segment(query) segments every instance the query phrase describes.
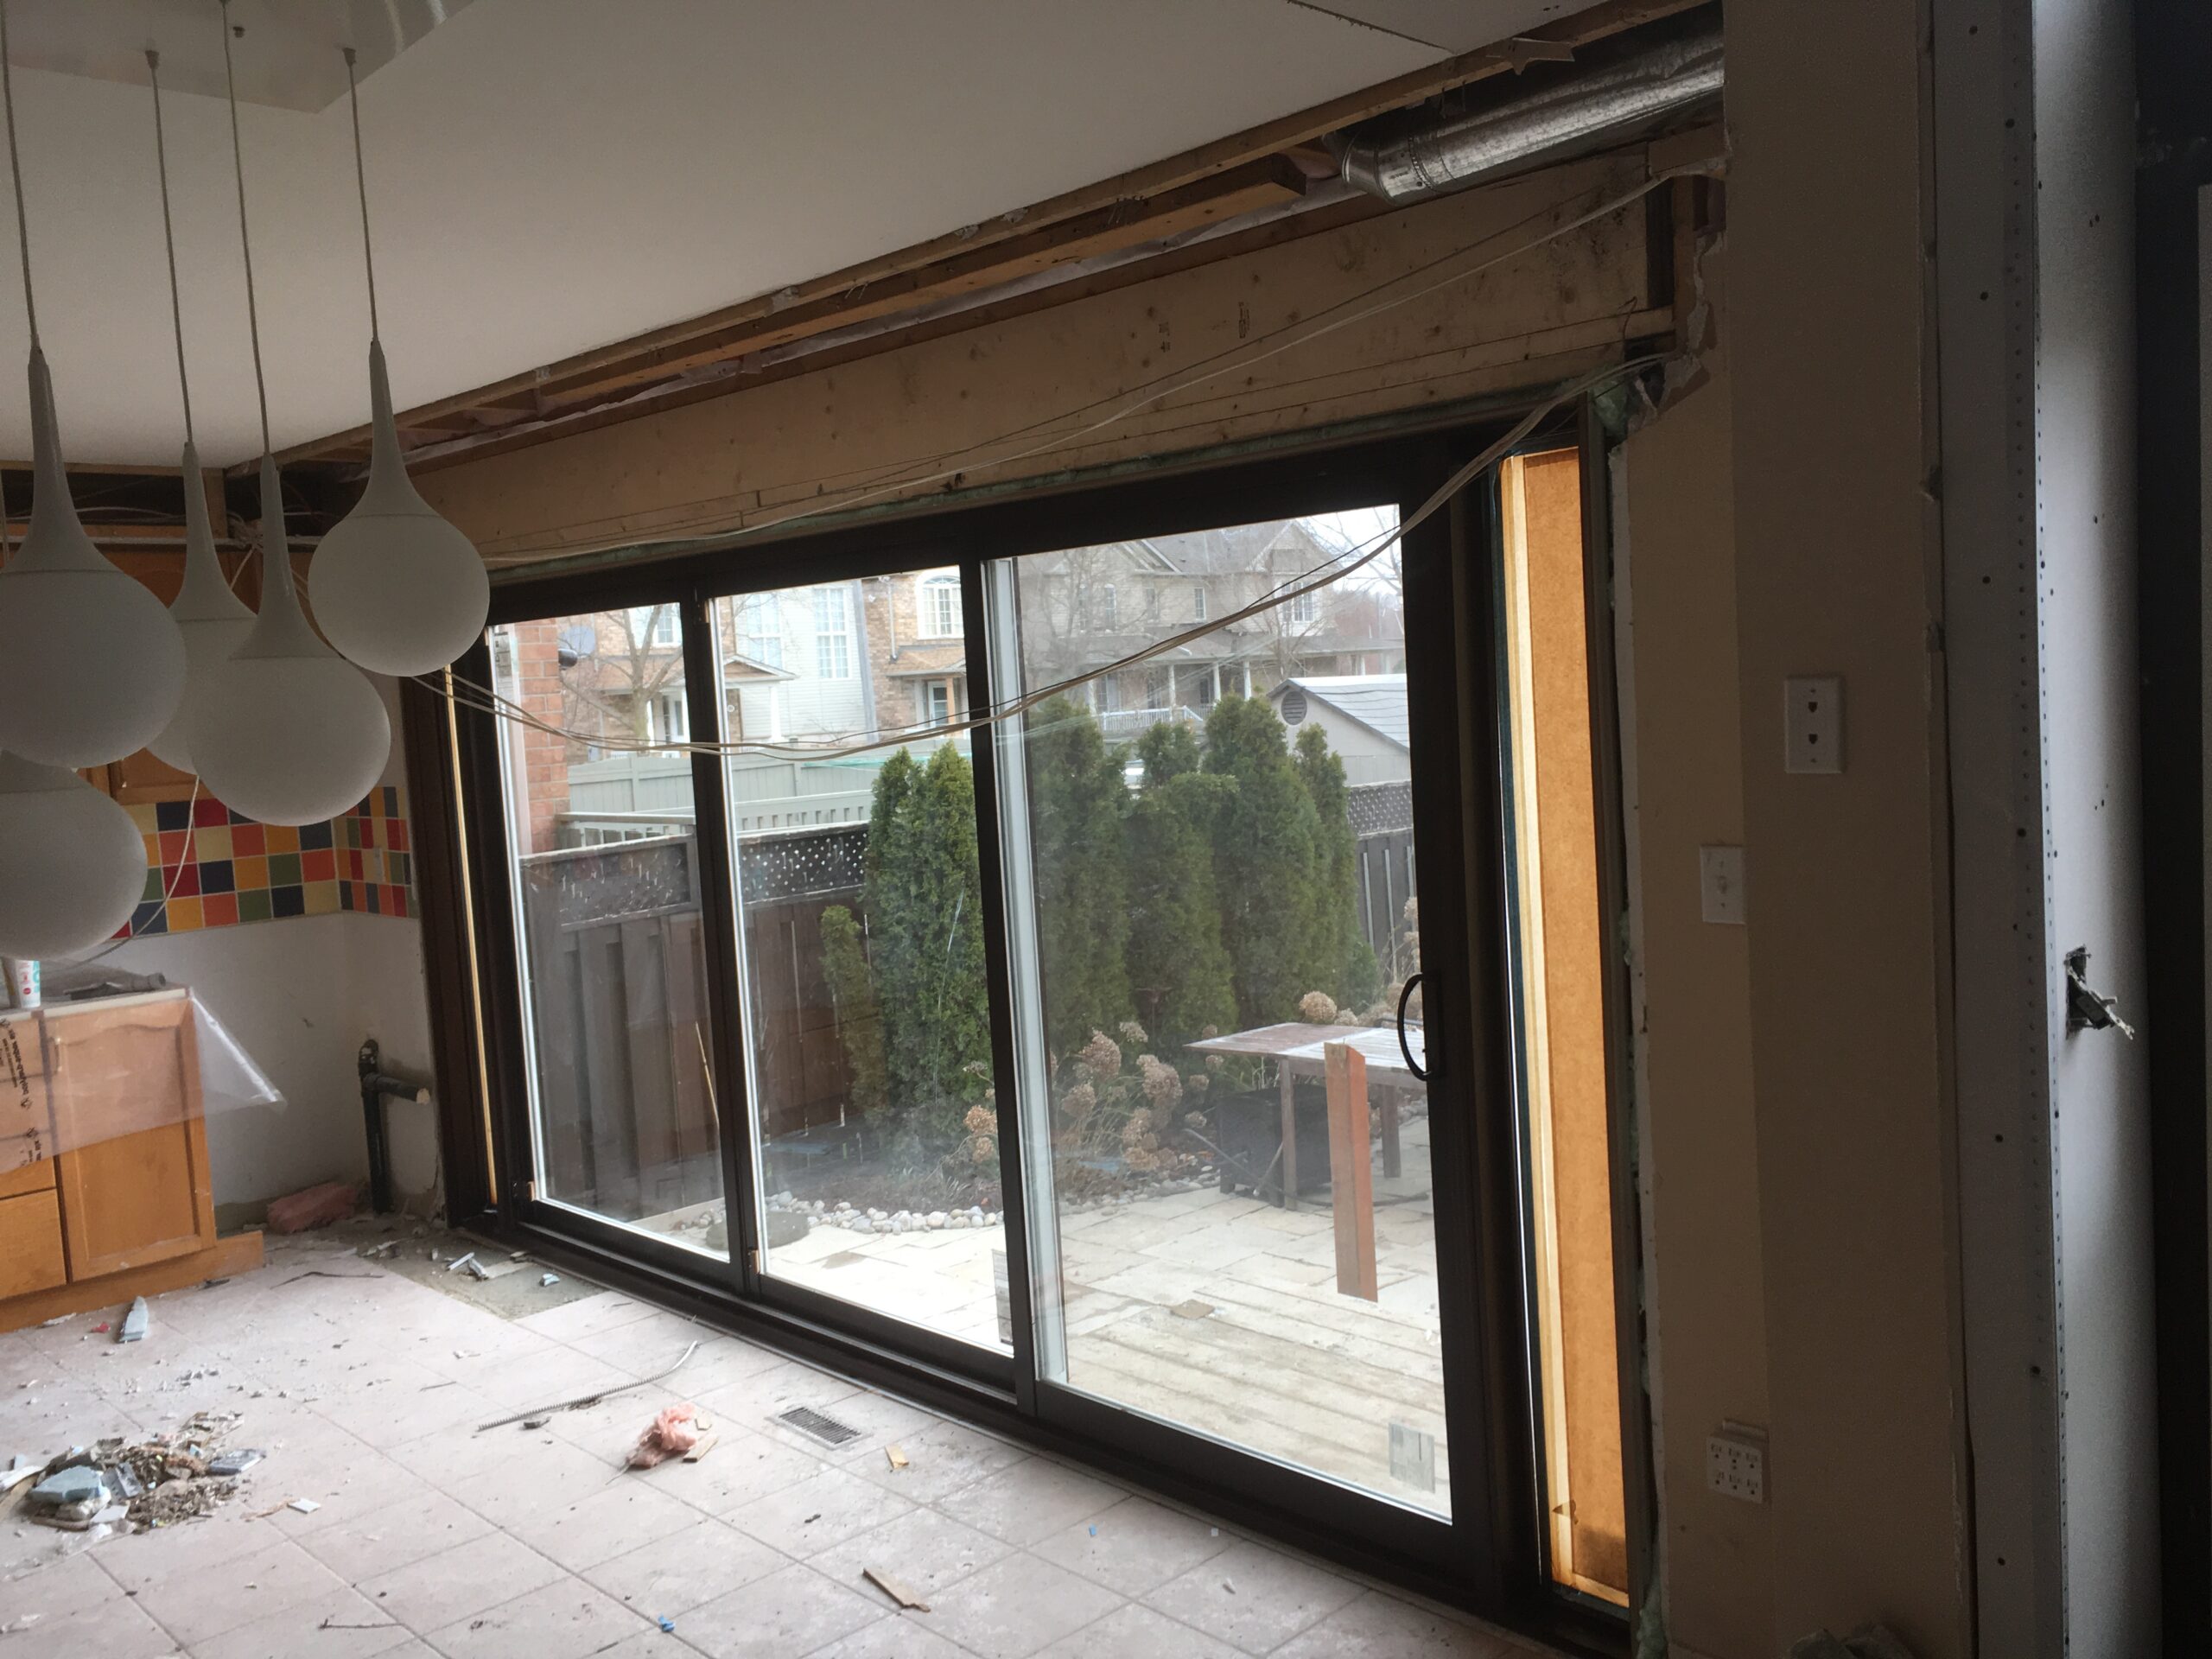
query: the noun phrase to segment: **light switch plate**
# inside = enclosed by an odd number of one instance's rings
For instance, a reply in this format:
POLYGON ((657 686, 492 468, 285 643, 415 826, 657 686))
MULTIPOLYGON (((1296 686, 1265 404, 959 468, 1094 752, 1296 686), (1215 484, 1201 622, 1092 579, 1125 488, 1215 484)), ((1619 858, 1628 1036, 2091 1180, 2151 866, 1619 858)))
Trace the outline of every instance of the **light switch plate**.
POLYGON ((1708 845, 1699 849, 1702 920, 1709 924, 1742 925, 1746 923, 1745 849, 1738 846, 1708 845))
POLYGON ((1785 680, 1785 772, 1795 774, 1837 774, 1844 771, 1843 711, 1840 678, 1834 677, 1800 677, 1785 680))

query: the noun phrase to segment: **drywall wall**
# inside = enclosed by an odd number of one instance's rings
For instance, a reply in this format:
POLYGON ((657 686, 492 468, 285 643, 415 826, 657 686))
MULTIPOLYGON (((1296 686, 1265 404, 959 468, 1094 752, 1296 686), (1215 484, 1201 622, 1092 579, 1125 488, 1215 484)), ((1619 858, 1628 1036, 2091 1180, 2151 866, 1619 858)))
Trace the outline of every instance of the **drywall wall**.
POLYGON ((848 492, 937 471, 936 459, 963 445, 958 479, 930 478, 907 494, 969 486, 1294 433, 1334 423, 1551 383, 1618 356, 1624 342, 1672 326, 1650 299, 1643 201, 1548 241, 1544 234, 1643 186, 1643 158, 1637 155, 1554 169, 1057 305, 627 422, 423 474, 424 495, 468 532, 493 564, 536 555, 724 531, 845 499, 848 492), (1211 377, 1147 404, 1129 390, 1202 372, 1211 377), (1327 321, 1333 331, 1291 350, 1277 350, 1281 331, 1327 321), (1057 435, 1079 441, 1031 454, 1057 435))
POLYGON ((1756 1655, 1780 1651, 1811 1630, 1884 1619, 1922 1659, 1954 1659, 1971 1648, 1952 1109, 1945 1065, 1948 855, 1937 660, 1939 559, 1931 424, 1932 346, 1925 327, 1929 202, 1923 92, 1927 22, 1919 0, 1870 0, 1842 9, 1758 0, 1729 9, 1728 313, 1745 841, 1751 858, 1748 993, 1765 1328, 1774 1625, 1756 1655), (1841 677, 1844 769, 1839 776, 1783 771, 1783 683, 1799 674, 1841 677))
MULTIPOLYGON (((218 1205, 253 1205, 323 1179, 366 1177, 367 1163, 356 1066, 356 1052, 365 1035, 378 1039, 388 1071, 429 1080, 432 1059, 420 923, 412 918, 341 912, 143 938, 122 945, 107 959, 112 965, 190 986, 285 1096, 285 1107, 217 1109, 208 1118, 209 1158, 218 1205)), ((429 1193, 436 1176, 435 1131, 429 1107, 396 1103, 390 1106, 395 1187, 401 1194, 429 1193)), ((395 684, 373 676, 393 720, 394 746, 380 784, 405 782, 395 684)))
MULTIPOLYGON (((1626 439, 1617 456, 1616 626, 1624 639, 1624 786, 1632 878, 1645 1197, 1647 1331, 1652 1351, 1665 1620, 1670 1639, 1698 1652, 1731 1659, 1761 1659, 1773 1650, 1771 1509, 1712 1493, 1704 1477, 1706 1438, 1726 1422, 1764 1426, 1769 1421, 1756 1110, 1750 1045, 1750 927, 1702 919, 1699 849, 1745 843, 1738 652, 1731 385, 1725 249, 1707 248, 1700 262, 1713 332, 1703 359, 1707 379, 1626 439)), ((1754 861, 1747 888, 1755 919, 1764 873, 1754 861)))

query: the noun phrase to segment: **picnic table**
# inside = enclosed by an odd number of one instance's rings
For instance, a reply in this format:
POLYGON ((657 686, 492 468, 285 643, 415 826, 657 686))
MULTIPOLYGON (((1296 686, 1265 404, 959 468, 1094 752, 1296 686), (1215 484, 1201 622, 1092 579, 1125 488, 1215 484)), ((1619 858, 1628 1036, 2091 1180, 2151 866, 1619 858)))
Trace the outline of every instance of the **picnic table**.
MULTIPOLYGON (((1402 1174, 1399 1102, 1404 1094, 1425 1088, 1406 1063, 1395 1026, 1357 1027, 1293 1021, 1279 1023, 1198 1041, 1188 1046, 1194 1051, 1272 1059, 1277 1063, 1281 1106, 1281 1205, 1289 1211, 1299 1209, 1294 1084, 1299 1076, 1321 1077, 1327 1084, 1332 1154, 1332 1186, 1338 1241, 1338 1289, 1372 1300, 1376 1297, 1371 1173, 1366 1152, 1370 1090, 1379 1084, 1385 1178, 1402 1174)), ((1426 1059, 1420 1026, 1408 1022, 1404 1037, 1417 1063, 1426 1059)))

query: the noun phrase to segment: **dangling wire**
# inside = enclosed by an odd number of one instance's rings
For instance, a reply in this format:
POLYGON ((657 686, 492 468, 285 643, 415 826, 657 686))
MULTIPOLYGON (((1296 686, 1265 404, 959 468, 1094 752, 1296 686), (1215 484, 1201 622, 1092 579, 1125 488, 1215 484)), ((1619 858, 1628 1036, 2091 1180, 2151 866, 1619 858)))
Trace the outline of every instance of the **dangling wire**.
POLYGON ((262 353, 257 325, 257 306, 251 258, 237 100, 227 10, 230 0, 222 0, 223 16, 222 32, 227 98, 233 143, 234 168, 240 219, 241 242, 249 303, 249 321, 264 454, 272 451, 262 353))
POLYGON ((158 76, 159 53, 149 47, 145 53, 153 94, 157 158, 177 363, 187 444, 194 447, 194 431, 182 332, 180 291, 158 76))
POLYGON ((352 46, 340 48, 347 71, 350 104, 363 241, 372 342, 380 340, 369 214, 365 192, 365 180, 359 108, 355 50, 352 46))
POLYGON ((8 18, 5 0, 0 0, 0 104, 4 106, 27 320, 31 346, 35 351, 40 342, 28 250, 28 232, 12 94, 12 79, 8 57, 8 18))

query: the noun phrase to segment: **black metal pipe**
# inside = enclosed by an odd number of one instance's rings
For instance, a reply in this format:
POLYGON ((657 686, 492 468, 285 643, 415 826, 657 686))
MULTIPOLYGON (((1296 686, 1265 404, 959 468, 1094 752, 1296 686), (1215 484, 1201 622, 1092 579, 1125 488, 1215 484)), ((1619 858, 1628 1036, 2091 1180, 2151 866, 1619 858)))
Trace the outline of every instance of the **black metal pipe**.
POLYGON ((365 1038, 357 1054, 357 1069, 360 1082, 370 1173, 372 1212, 382 1215, 391 1210, 391 1169, 385 1106, 386 1097, 394 1096, 427 1103, 430 1090, 421 1084, 381 1071, 379 1046, 374 1037, 365 1038))

